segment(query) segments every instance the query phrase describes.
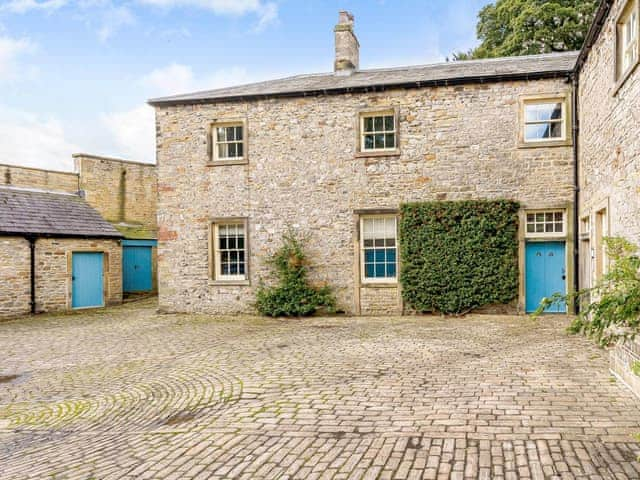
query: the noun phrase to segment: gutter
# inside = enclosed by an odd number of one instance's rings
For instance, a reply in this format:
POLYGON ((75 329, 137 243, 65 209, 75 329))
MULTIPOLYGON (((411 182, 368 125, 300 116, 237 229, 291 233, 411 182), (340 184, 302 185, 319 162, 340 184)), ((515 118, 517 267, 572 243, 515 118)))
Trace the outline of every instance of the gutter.
MULTIPOLYGON (((580 234, 579 230, 580 226, 579 219, 580 198, 579 165, 579 140, 580 136, 579 111, 579 74, 577 71, 573 76, 572 80, 573 88, 573 96, 572 101, 573 105, 572 126, 573 155, 574 169, 574 253, 573 251, 574 258, 574 291, 577 292, 581 289, 580 280, 580 234)), ((576 314, 580 312, 580 303, 576 297, 574 306, 576 314)))
POLYGON ((320 89, 301 91, 286 91, 274 93, 238 95, 223 97, 186 98, 168 99, 157 98, 148 100, 148 104, 155 107, 163 107, 183 105, 191 105, 248 101, 253 100, 265 100, 277 98, 289 98, 330 95, 336 95, 352 93, 367 93, 378 92, 393 89, 408 89, 455 86, 469 84, 495 83, 507 81, 524 81, 561 78, 569 78, 572 73, 572 69, 554 70, 555 71, 476 76, 394 83, 325 89, 320 89))

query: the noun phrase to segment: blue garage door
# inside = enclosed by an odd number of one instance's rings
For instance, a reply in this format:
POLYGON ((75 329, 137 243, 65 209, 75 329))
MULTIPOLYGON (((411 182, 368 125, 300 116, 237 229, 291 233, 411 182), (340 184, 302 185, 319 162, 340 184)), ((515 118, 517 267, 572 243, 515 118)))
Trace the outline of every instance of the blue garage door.
POLYGON ((123 242, 123 291, 127 293, 138 292, 148 292, 152 290, 152 245, 156 242, 146 241, 132 241, 128 240, 123 242))
MULTIPOLYGON (((529 242, 526 247, 526 310, 529 314, 537 309, 542 299, 557 293, 566 294, 565 242, 529 242)), ((566 306, 562 304, 555 304, 545 311, 551 313, 566 313, 566 306)))
POLYGON ((77 308, 100 307, 104 306, 103 253, 85 252, 74 252, 72 255, 72 307, 77 308))

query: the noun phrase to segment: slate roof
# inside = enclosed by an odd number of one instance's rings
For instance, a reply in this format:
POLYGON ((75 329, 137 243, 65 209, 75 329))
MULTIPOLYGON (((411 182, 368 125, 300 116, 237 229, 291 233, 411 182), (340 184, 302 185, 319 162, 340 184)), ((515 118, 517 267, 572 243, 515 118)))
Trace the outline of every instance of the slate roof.
POLYGON ((203 103, 213 103, 225 101, 277 97, 335 94, 362 91, 379 90, 392 87, 414 88, 418 87, 526 79, 549 78, 569 75, 574 69, 579 52, 565 52, 560 53, 491 59, 451 62, 419 66, 366 70, 359 70, 350 75, 337 75, 332 73, 301 75, 287 78, 194 93, 151 99, 149 105, 169 105, 203 103))
POLYGON ((37 234, 51 236, 105 237, 122 238, 121 234, 109 223, 103 219, 99 213, 80 197, 75 195, 6 187, 0 187, 0 234, 37 234))

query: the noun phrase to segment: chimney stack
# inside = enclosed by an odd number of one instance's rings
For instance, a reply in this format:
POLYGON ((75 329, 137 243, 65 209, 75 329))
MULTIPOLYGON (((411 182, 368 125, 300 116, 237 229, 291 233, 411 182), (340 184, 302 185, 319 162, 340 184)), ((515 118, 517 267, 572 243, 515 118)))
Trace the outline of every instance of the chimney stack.
POLYGON ((334 70, 337 75, 350 75, 359 69, 359 43, 354 31, 354 17, 350 12, 344 11, 339 12, 339 21, 334 30, 335 34, 335 57, 334 70))

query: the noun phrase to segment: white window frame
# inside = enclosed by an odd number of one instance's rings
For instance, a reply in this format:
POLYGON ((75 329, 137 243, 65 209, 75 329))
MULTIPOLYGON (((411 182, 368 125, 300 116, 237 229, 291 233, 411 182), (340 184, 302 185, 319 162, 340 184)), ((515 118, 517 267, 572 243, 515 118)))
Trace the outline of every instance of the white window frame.
POLYGON ((640 0, 629 0, 622 9, 616 22, 616 78, 619 88, 640 61, 640 0))
POLYGON ((547 209, 529 210, 525 211, 524 220, 524 230, 526 238, 565 238, 567 235, 567 209, 557 208, 555 209, 547 209), (528 229, 530 223, 528 219, 529 215, 534 215, 536 218, 533 223, 533 225, 543 225, 544 232, 529 232, 528 229), (562 232, 555 232, 555 223, 561 223, 555 220, 555 214, 562 213, 562 232), (554 226, 554 232, 547 232, 545 226, 552 223, 554 226), (554 214, 554 221, 546 221, 546 214, 554 214), (537 221, 537 216, 541 214, 545 215, 545 220, 541 222, 537 221))
POLYGON ((398 283, 399 267, 399 255, 398 232, 398 216, 395 214, 369 214, 365 215, 361 215, 359 220, 360 240, 360 256, 361 284, 386 284, 395 285, 398 283), (364 226, 365 220, 371 220, 374 219, 393 219, 395 228, 394 233, 396 254, 395 277, 390 277, 370 278, 366 277, 365 254, 365 248, 364 243, 365 239, 364 230, 364 226))
POLYGON ((522 116, 523 120, 522 131, 522 138, 524 143, 529 144, 542 144, 567 141, 567 109, 566 98, 562 97, 553 97, 549 98, 545 98, 526 100, 523 103, 523 109, 522 116), (551 105, 554 104, 561 104, 561 118, 556 120, 527 121, 527 107, 546 105, 551 105), (527 139, 526 132, 528 125, 537 125, 550 124, 553 123, 557 123, 561 125, 562 136, 556 137, 536 139, 527 139))
POLYGON ((212 280, 220 282, 244 282, 248 280, 249 270, 248 227, 248 223, 246 219, 241 219, 233 218, 231 219, 217 219, 211 223, 212 247, 213 262, 211 264, 213 269, 212 274, 212 280), (239 274, 235 275, 222 273, 222 260, 221 262, 222 251, 219 247, 220 242, 219 231, 221 226, 241 226, 243 230, 244 245, 242 250, 237 248, 232 250, 244 252, 244 274, 239 274))
POLYGON ((212 151, 210 155, 212 163, 245 163, 247 159, 247 135, 246 122, 239 120, 233 121, 216 122, 211 125, 210 139, 212 151), (229 128, 231 127, 242 127, 242 140, 224 141, 218 141, 218 128, 229 128), (241 144, 243 155, 234 157, 219 157, 219 144, 236 144, 241 144))
POLYGON ((385 110, 381 111, 362 112, 359 116, 359 145, 361 153, 397 152, 399 148, 398 139, 398 117, 395 110, 385 110), (393 134, 394 138, 394 147, 375 148, 375 138, 374 141, 374 148, 365 148, 365 137, 368 135, 374 135, 379 134, 386 135, 393 134), (385 130, 384 117, 392 117, 394 122, 394 130, 385 130), (370 132, 365 132, 365 120, 369 118, 374 118, 374 130, 370 132), (383 119, 383 130, 379 131, 375 130, 375 118, 382 117, 383 119))

